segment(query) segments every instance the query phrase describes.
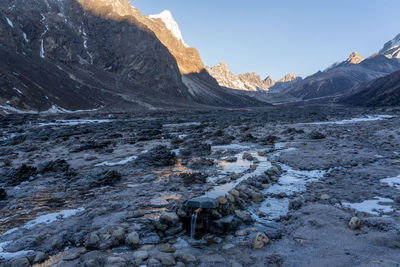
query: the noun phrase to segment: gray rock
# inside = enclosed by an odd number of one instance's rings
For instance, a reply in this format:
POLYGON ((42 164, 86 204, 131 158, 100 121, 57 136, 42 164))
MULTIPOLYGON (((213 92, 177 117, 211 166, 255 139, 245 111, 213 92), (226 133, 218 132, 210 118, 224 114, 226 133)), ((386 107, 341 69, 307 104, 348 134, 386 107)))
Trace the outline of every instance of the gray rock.
POLYGON ((171 226, 173 226, 179 223, 180 221, 179 217, 178 216, 175 212, 163 212, 160 217, 160 223, 165 224, 171 226))
POLYGON ((357 217, 352 217, 351 220, 350 220, 348 225, 350 229, 355 230, 359 229, 361 226, 361 220, 357 217))
POLYGON ((89 249, 98 249, 100 247, 100 243, 101 241, 99 236, 95 233, 91 233, 89 237, 86 242, 86 248, 89 249))
POLYGON ((34 263, 40 263, 44 262, 47 258, 47 255, 45 253, 38 251, 35 256, 34 261, 34 263))
POLYGON ((83 262, 85 267, 96 267, 104 265, 105 257, 100 251, 91 251, 83 256, 83 262))
POLYGON ((138 250, 140 251, 136 251, 133 253, 133 257, 136 265, 141 265, 147 258, 148 260, 149 254, 148 252, 143 250, 138 250))
POLYGON ((130 233, 126 236, 125 240, 125 244, 129 246, 137 246, 140 242, 139 234, 136 232, 134 231, 130 233))
POLYGON ((188 208, 197 208, 212 209, 217 208, 219 205, 217 200, 212 198, 204 197, 200 197, 189 200, 186 204, 188 208))
POLYGON ((11 264, 11 267, 27 267, 31 266, 29 260, 26 258, 22 258, 14 260, 13 260, 11 264))
POLYGON ((165 266, 174 266, 176 263, 174 255, 169 253, 159 252, 161 253, 157 254, 156 258, 161 261, 161 263, 165 266))
POLYGON ((253 246, 255 249, 259 249, 262 248, 269 243, 269 239, 268 238, 264 233, 259 232, 254 236, 253 241, 253 246))
POLYGON ((195 263, 197 262, 197 258, 192 254, 188 253, 190 252, 180 251, 176 251, 175 253, 175 257, 181 261, 187 264, 195 263))

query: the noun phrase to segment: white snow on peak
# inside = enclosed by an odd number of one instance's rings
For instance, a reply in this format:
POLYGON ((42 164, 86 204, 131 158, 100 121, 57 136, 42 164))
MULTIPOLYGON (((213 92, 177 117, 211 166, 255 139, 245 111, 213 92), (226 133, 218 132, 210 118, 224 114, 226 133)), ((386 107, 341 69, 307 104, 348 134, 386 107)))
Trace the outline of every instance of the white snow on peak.
POLYGON ((168 10, 166 10, 156 15, 150 15, 149 18, 152 19, 161 19, 164 23, 174 36, 176 38, 183 43, 185 47, 189 47, 184 41, 179 27, 177 23, 174 19, 170 11, 168 10))
POLYGON ((7 22, 9 25, 10 26, 13 28, 14 28, 13 22, 9 19, 10 18, 5 17, 7 22))

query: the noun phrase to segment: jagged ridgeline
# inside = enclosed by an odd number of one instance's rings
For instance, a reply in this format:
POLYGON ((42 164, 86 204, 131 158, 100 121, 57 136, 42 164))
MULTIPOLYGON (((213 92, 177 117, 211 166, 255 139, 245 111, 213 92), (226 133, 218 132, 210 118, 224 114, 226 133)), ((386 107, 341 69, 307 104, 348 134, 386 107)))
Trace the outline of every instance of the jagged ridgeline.
POLYGON ((258 101, 248 98, 231 95, 221 89, 213 78, 204 70, 204 66, 196 49, 190 47, 184 43, 176 23, 168 11, 156 16, 144 16, 126 0, 105 0, 101 1, 85 0, 18 0, 16 1, 1 1, 0 6, 1 15, 0 24, 0 34, 1 72, 0 104, 3 110, 23 112, 36 111, 62 111, 84 109, 118 109, 131 110, 154 109, 172 106, 184 106, 196 104, 226 106, 234 106, 257 105, 258 101))

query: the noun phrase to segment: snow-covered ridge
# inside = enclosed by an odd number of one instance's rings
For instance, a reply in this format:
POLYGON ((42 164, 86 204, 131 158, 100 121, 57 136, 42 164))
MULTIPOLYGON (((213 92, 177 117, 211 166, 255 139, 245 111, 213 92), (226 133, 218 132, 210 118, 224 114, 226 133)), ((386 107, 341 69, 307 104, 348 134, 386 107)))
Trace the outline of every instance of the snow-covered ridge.
POLYGON ((166 10, 156 15, 150 15, 149 18, 152 19, 161 19, 164 23, 166 26, 168 30, 170 30, 174 37, 183 43, 185 47, 189 47, 184 41, 179 26, 175 20, 174 19, 170 11, 166 10))

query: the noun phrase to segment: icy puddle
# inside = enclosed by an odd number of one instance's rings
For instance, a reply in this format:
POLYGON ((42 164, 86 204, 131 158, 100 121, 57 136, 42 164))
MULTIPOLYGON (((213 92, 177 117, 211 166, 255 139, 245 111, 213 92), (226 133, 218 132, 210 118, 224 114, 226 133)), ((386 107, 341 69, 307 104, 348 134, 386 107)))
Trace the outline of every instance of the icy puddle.
MULTIPOLYGON (((219 178, 234 175, 238 176, 238 179, 224 184, 215 186, 213 189, 205 193, 205 196, 212 198, 217 198, 217 197, 226 195, 229 191, 235 187, 241 182, 251 177, 256 176, 263 175, 265 171, 272 167, 271 163, 263 156, 261 156, 256 152, 252 152, 250 153, 245 151, 232 156, 238 160, 231 162, 226 161, 226 158, 218 163, 218 168, 220 171, 218 177, 210 178, 209 177, 208 182, 213 182, 219 178), (244 154, 249 153, 255 160, 249 160, 243 159, 244 154)), ((249 147, 234 144, 234 145, 221 146, 217 146, 213 147, 214 150, 221 149, 225 150, 230 149, 236 149, 239 147, 243 147, 247 148, 249 147)))
POLYGON ((61 220, 72 216, 75 215, 80 212, 84 211, 84 208, 79 208, 77 209, 63 210, 59 212, 53 213, 48 214, 40 216, 33 220, 28 222, 24 226, 16 228, 11 229, 4 233, 0 236, 1 237, 5 236, 21 229, 31 229, 40 224, 49 224, 58 220, 61 220))
POLYGON ((98 120, 57 120, 54 122, 43 123, 39 123, 39 126, 43 127, 44 126, 73 126, 85 124, 105 123, 113 122, 111 121, 113 120, 104 119, 100 119, 98 120))
POLYGON ((334 124, 341 125, 357 123, 363 122, 378 121, 383 120, 390 119, 394 118, 394 116, 388 115, 370 115, 366 117, 353 118, 353 119, 334 121, 320 122, 308 123, 304 123, 302 124, 313 125, 323 125, 334 124))
POLYGON ((35 252, 36 251, 31 250, 12 252, 6 252, 4 251, 4 247, 11 243, 13 241, 6 241, 8 242, 4 242, 0 243, 0 259, 8 260, 26 256, 30 254, 34 254, 35 252))
MULTIPOLYGON (((28 230, 33 228, 41 224, 49 224, 56 221, 59 221, 77 214, 78 213, 84 211, 84 208, 79 208, 77 209, 63 210, 59 212, 53 213, 48 214, 40 216, 33 220, 28 222, 24 226, 11 229, 0 236, 0 238, 12 234, 12 233, 26 229, 28 230)), ((8 260, 22 257, 36 253, 35 251, 29 250, 18 251, 14 252, 10 252, 4 251, 6 246, 14 241, 13 240, 9 241, 0 242, 0 259, 8 260)))
MULTIPOLYGON (((118 166, 124 165, 137 159, 138 156, 134 155, 135 156, 130 156, 122 160, 114 162, 107 161, 100 163, 96 164, 95 167, 100 167, 105 166, 109 167, 118 166)), ((147 153, 148 151, 149 150, 145 150, 141 152, 139 153, 147 153)))
POLYGON ((390 203, 394 203, 395 202, 391 199, 379 197, 375 197, 374 199, 370 200, 366 200, 360 203, 342 203, 342 206, 345 207, 356 210, 356 211, 370 214, 379 216, 382 215, 393 212, 394 210, 392 206, 390 206, 390 203))
POLYGON ((383 183, 389 185, 391 187, 393 187, 399 190, 400 190, 400 174, 399 176, 390 178, 382 179, 380 180, 382 184, 383 183))
MULTIPOLYGON (((299 170, 295 170, 286 165, 281 164, 282 169, 284 172, 282 176, 279 179, 278 183, 271 185, 271 187, 262 191, 264 192, 262 193, 272 196, 284 193, 289 196, 297 193, 306 192, 306 183, 318 181, 325 175, 326 171, 320 170, 305 171, 299 170)), ((280 198, 268 197, 261 204, 261 206, 257 209, 268 216, 264 218, 259 218, 256 214, 256 210, 252 209, 253 217, 256 221, 260 221, 271 220, 279 218, 287 214, 290 200, 289 198, 280 198)))

